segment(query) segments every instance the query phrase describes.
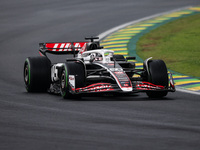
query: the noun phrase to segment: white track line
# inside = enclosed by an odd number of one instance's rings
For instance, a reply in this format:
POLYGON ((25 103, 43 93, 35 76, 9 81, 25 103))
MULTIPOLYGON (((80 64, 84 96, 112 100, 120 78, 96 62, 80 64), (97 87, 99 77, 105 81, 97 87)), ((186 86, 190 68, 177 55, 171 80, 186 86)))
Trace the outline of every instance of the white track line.
POLYGON ((127 26, 135 24, 140 22, 143 21, 151 19, 157 17, 171 13, 178 11, 179 11, 193 7, 191 6, 186 6, 188 7, 184 7, 182 8, 176 9, 162 13, 160 13, 146 17, 136 20, 128 22, 123 24, 110 29, 98 35, 99 39, 101 40, 103 39, 110 34, 120 29, 127 27, 127 26))
POLYGON ((200 95, 200 92, 191 91, 184 89, 180 88, 176 88, 177 91, 186 93, 193 94, 200 95))
MULTIPOLYGON (((157 17, 171 13, 179 11, 190 8, 191 7, 193 6, 186 6, 188 7, 184 7, 182 8, 176 9, 162 13, 160 13, 146 17, 136 20, 125 23, 110 29, 98 35, 99 39, 102 40, 109 35, 114 32, 118 31, 120 29, 127 27, 127 26, 135 24, 140 22, 143 21, 151 19, 157 17)), ((200 95, 200 93, 199 92, 191 91, 179 88, 177 88, 177 91, 182 92, 193 94, 200 95)))

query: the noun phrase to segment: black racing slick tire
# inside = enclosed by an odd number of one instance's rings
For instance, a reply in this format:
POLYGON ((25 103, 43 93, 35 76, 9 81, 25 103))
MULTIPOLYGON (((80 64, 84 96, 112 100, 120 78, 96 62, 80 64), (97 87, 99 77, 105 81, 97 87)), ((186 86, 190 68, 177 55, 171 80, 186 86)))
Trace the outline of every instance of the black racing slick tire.
MULTIPOLYGON (((168 73, 166 65, 163 60, 150 60, 148 63, 149 74, 148 75, 148 82, 152 83, 156 85, 161 85, 166 87, 167 89, 168 85, 168 73)), ((145 93, 151 98, 161 98, 167 95, 168 91, 149 91, 145 93)))
POLYGON ((73 98, 75 97, 79 97, 82 95, 78 94, 78 96, 75 91, 76 88, 80 88, 85 86, 86 75, 85 68, 84 64, 82 62, 78 61, 71 61, 73 62, 68 62, 64 64, 61 75, 60 79, 61 93, 62 97, 65 99, 73 98), (71 85, 71 83, 69 81, 70 75, 74 76, 75 80, 75 85, 71 85))
POLYGON ((49 87, 50 87, 51 79, 51 63, 49 59, 43 56, 38 56, 40 57, 29 57, 25 60, 24 67, 24 79, 26 90, 29 92, 46 92, 49 87))

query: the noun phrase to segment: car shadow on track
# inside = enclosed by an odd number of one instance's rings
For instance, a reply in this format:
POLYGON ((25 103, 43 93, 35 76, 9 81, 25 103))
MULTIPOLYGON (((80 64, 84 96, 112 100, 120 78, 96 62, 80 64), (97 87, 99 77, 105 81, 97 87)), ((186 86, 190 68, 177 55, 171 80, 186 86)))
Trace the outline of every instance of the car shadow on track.
POLYGON ((147 94, 134 94, 128 95, 120 94, 118 95, 100 95, 96 96, 95 94, 95 96, 91 95, 81 97, 70 99, 64 99, 62 100, 71 101, 162 101, 175 100, 175 99, 167 97, 159 98, 149 98, 145 95, 147 94))
POLYGON ((46 97, 46 99, 53 99, 63 101, 97 101, 167 101, 176 100, 172 98, 167 96, 162 98, 150 98, 144 93, 140 93, 128 94, 99 94, 91 95, 93 94, 87 95, 85 95, 81 97, 75 97, 67 99, 62 98, 61 95, 56 94, 40 93, 29 93, 26 92, 22 93, 26 96, 27 96, 32 99, 33 98, 42 98, 46 97))

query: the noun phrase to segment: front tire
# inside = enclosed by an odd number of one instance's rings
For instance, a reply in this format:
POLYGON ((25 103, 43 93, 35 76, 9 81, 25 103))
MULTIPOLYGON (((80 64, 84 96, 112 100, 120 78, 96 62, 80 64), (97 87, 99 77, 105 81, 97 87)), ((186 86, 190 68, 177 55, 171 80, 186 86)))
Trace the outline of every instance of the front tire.
POLYGON ((61 94, 64 99, 67 99, 72 98, 78 96, 80 97, 80 95, 73 95, 75 91, 74 91, 69 82, 69 75, 74 75, 75 79, 75 88, 80 88, 85 86, 85 79, 86 74, 85 71, 85 67, 83 63, 78 61, 76 62, 68 62, 64 64, 61 75, 60 80, 61 94))
MULTIPOLYGON (((167 88, 168 86, 168 73, 167 68, 163 60, 150 60, 148 63, 148 68, 149 72, 148 77, 148 82, 152 83, 156 85, 161 85, 167 88)), ((145 93, 151 98, 161 98, 167 95, 168 91, 149 91, 145 93)))

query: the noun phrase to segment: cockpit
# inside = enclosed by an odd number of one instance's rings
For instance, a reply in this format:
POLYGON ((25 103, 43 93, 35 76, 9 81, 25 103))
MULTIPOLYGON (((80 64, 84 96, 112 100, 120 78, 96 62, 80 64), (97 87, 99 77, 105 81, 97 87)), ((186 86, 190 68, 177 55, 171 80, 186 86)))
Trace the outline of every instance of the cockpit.
POLYGON ((94 61, 105 63, 109 63, 113 62, 113 56, 114 52, 110 50, 106 50, 102 49, 100 50, 95 50, 84 52, 81 57, 82 57, 85 62, 87 62, 87 61, 91 63, 92 62, 96 62, 94 61))

